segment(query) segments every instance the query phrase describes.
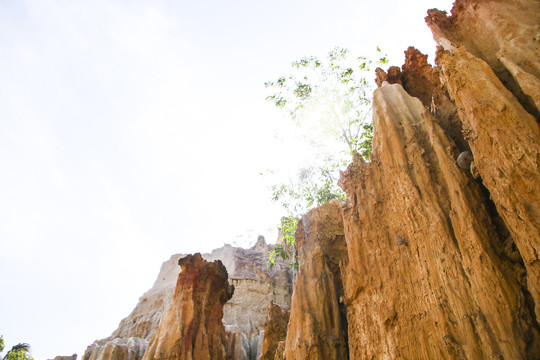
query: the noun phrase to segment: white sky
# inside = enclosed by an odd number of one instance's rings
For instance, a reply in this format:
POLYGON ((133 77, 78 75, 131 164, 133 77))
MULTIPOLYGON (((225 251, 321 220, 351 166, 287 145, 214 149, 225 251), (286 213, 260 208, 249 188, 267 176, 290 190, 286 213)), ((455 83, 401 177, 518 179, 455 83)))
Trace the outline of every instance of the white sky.
POLYGON ((175 253, 204 252, 235 241, 247 244, 261 234, 273 242, 276 233, 267 230, 278 222, 281 210, 269 201, 267 185, 259 173, 297 155, 284 148, 273 136, 285 120, 265 99, 264 83, 288 72, 291 61, 306 55, 323 55, 335 45, 344 46, 358 53, 371 53, 378 44, 388 53, 392 65, 401 65, 405 48, 411 44, 433 57, 435 45, 423 18, 430 7, 450 11, 452 0, 292 1, 202 0, 198 1, 0 0, 0 332, 6 340, 6 351, 19 342, 29 342, 36 360, 62 355, 81 354, 96 339, 108 336, 132 309, 143 292, 150 288, 162 263, 175 253))

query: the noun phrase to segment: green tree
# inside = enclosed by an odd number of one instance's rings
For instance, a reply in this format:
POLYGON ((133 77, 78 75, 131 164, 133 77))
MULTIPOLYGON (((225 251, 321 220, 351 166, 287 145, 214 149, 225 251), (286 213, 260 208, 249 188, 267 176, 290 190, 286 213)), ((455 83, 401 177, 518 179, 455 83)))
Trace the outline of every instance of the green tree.
POLYGON ((359 152, 367 161, 372 148, 372 138, 371 105, 373 90, 372 71, 373 65, 380 66, 388 62, 385 54, 377 46, 377 60, 371 60, 366 57, 351 57, 350 51, 336 46, 323 59, 313 56, 305 57, 292 63, 293 73, 264 84, 272 93, 266 98, 279 108, 283 109, 298 127, 304 129, 304 137, 313 149, 312 162, 301 169, 295 177, 289 178, 287 182, 282 182, 272 185, 272 200, 280 203, 287 214, 287 225, 282 224, 293 237, 284 238, 269 256, 272 265, 278 256, 286 260, 294 257, 294 232, 297 222, 293 221, 313 207, 319 206, 333 199, 344 200, 345 195, 337 185, 340 170, 350 162, 352 153, 359 152))
POLYGON ((294 236, 297 226, 298 222, 298 218, 288 216, 281 219, 281 225, 279 229, 279 237, 281 240, 270 252, 269 256, 270 268, 273 267, 277 258, 281 258, 285 260, 292 260, 290 265, 296 269, 298 265, 294 252, 294 236))
MULTIPOLYGON (((3 360, 34 360, 30 353, 30 345, 26 343, 20 343, 13 346, 11 350, 7 352, 3 360)), ((5 346, 3 336, 0 336, 0 352, 3 351, 5 346)))

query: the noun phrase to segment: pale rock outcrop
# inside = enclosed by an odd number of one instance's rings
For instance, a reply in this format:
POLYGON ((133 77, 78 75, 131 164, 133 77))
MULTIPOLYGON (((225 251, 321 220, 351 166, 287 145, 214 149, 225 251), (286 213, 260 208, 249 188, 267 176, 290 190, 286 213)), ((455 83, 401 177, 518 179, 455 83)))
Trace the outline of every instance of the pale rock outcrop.
POLYGON ((117 338, 100 340, 89 346, 86 351, 83 357, 83 360, 106 360, 115 359, 136 360, 140 360, 145 351, 148 344, 148 340, 135 337, 131 337, 129 338, 117 338))
POLYGON ((223 315, 223 305, 232 297, 235 287, 229 284, 227 272, 221 261, 207 262, 199 253, 181 258, 178 263, 182 270, 179 275, 172 304, 163 315, 155 334, 152 338, 142 360, 219 360, 230 359, 226 352, 226 341, 225 328, 222 321, 223 315))
POLYGON ((521 281, 523 266, 506 258, 500 249, 504 241, 491 219, 486 200, 479 185, 456 164, 458 150, 420 100, 407 94, 400 84, 385 84, 374 92, 374 145, 370 163, 365 163, 359 155, 342 175, 340 184, 347 194, 343 217, 349 262, 344 277, 349 333, 349 350, 351 359, 377 358, 452 359, 502 358, 507 359, 533 358, 538 352, 539 339, 535 321, 521 281))
POLYGON ((289 322, 290 312, 286 310, 281 309, 281 307, 272 301, 269 305, 266 314, 266 318, 264 328, 264 332, 259 360, 274 360, 276 352, 279 342, 284 341, 286 338, 288 322, 289 322))
POLYGON ((249 360, 248 354, 250 350, 249 345, 249 341, 244 333, 242 333, 237 325, 228 325, 225 326, 226 332, 226 344, 227 356, 232 359, 237 360, 249 360))
POLYGON ((334 200, 310 211, 299 221, 295 236, 295 240, 299 266, 294 285, 290 316, 285 344, 284 358, 288 360, 298 359, 343 360, 348 358, 347 339, 346 311, 340 300, 343 296, 343 287, 340 268, 346 260, 347 253, 344 235, 341 207, 338 200, 334 200))
POLYGON ((57 356, 53 359, 51 360, 76 360, 77 358, 77 354, 73 354, 72 356, 57 356))
POLYGON ((268 254, 273 247, 265 243, 264 238, 260 237, 257 243, 250 249, 245 249, 226 246, 220 251, 213 251, 206 259, 224 259, 224 264, 230 273, 230 281, 235 287, 235 294, 231 300, 224 305, 224 324, 236 325, 247 341, 243 346, 249 360, 257 359, 262 339, 260 333, 264 328, 266 304, 273 301, 285 308, 290 308, 291 294, 291 276, 289 268, 283 260, 278 260, 275 266, 269 269, 268 254))
MULTIPOLYGON (((268 253, 274 246, 265 243, 264 237, 260 237, 252 248, 247 249, 226 245, 207 254, 202 255, 207 261, 221 260, 226 268, 229 275, 229 282, 235 286, 235 293, 232 299, 225 304, 223 321, 230 333, 229 338, 234 337, 234 343, 236 347, 235 354, 241 354, 241 348, 245 353, 248 360, 254 360, 258 357, 258 353, 262 340, 261 332, 264 328, 265 314, 265 305, 272 300, 284 308, 290 308, 291 294, 291 276, 290 267, 279 259, 273 269, 268 269, 268 253)), ((115 345, 114 340, 120 338, 126 341, 130 338, 138 338, 147 344, 155 332, 163 313, 171 304, 177 279, 180 269, 177 264, 179 259, 186 255, 176 254, 164 263, 152 288, 143 295, 130 315, 121 321, 118 329, 108 338, 97 341, 90 345, 84 355, 82 360, 126 360, 121 356, 125 352, 106 352, 110 355, 99 355, 106 347, 115 345)), ((141 346, 138 355, 140 360, 146 350, 141 346)))

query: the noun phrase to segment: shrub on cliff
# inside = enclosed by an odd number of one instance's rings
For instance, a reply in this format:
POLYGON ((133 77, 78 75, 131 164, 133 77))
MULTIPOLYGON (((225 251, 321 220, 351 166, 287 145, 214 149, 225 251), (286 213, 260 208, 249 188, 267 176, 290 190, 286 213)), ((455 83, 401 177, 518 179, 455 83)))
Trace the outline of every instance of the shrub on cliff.
MULTIPOLYGON (((13 346, 11 350, 7 352, 3 360, 33 360, 33 358, 29 352, 30 345, 25 343, 20 343, 14 346, 13 346)), ((0 336, 0 353, 2 352, 5 346, 3 336, 0 336)))
POLYGON ((377 47, 377 60, 371 60, 363 56, 351 58, 349 50, 337 47, 330 51, 324 59, 313 56, 305 57, 292 63, 292 74, 280 77, 275 81, 266 82, 265 86, 273 91, 267 98, 277 107, 283 109, 297 126, 303 130, 303 136, 311 146, 311 162, 302 167, 294 178, 272 185, 272 200, 280 203, 287 215, 281 226, 282 235, 288 233, 269 256, 272 265, 277 256, 286 259, 294 258, 294 234, 296 219, 311 208, 322 205, 333 199, 344 200, 345 195, 337 185, 340 170, 350 162, 352 153, 359 152, 367 161, 372 148, 372 139, 371 104, 374 87, 373 81, 367 77, 372 75, 372 65, 379 66, 388 62, 381 49, 377 47))

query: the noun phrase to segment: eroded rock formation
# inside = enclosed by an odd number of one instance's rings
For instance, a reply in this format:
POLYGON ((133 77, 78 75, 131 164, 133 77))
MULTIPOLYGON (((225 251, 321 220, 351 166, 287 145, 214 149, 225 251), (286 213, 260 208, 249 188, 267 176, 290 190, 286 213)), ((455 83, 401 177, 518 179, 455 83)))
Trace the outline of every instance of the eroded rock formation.
POLYGON ((431 359, 438 358, 522 358, 535 352, 534 345, 538 338, 533 315, 527 305, 521 282, 522 266, 512 262, 497 251, 499 243, 504 241, 493 224, 480 186, 456 165, 457 149, 422 102, 406 93, 400 84, 386 84, 374 92, 374 147, 370 163, 366 163, 358 155, 339 181, 348 195, 344 211, 344 222, 349 258, 349 263, 344 280, 348 318, 350 356, 357 359, 374 357, 431 359))
POLYGON ((519 102, 534 116, 539 117, 540 101, 540 56, 539 51, 540 31, 540 2, 533 0, 482 1, 476 0, 456 0, 452 12, 452 16, 448 17, 446 13, 435 9, 429 10, 426 21, 432 32, 437 43, 445 39, 457 45, 464 45, 472 55, 485 61, 502 82, 514 95, 519 102))
POLYGON ((278 344, 286 339, 287 328, 290 314, 289 311, 281 309, 281 307, 272 301, 268 307, 266 317, 260 357, 257 360, 274 360, 278 344))
POLYGON ((346 260, 347 253, 343 229, 342 213, 339 201, 335 200, 309 212, 299 221, 295 237, 299 267, 294 284, 294 289, 291 306, 291 312, 284 352, 284 358, 288 360, 299 359, 341 360, 348 359, 346 314, 344 305, 339 302, 343 295, 343 287, 340 268, 346 260))
MULTIPOLYGON (((387 357, 392 358, 523 358, 534 359, 540 355, 538 317, 539 232, 540 134, 533 104, 523 96, 528 85, 519 83, 504 64, 518 64, 521 71, 527 71, 527 84, 537 84, 539 4, 528 1, 456 1, 451 17, 432 9, 426 19, 439 43, 436 68, 432 68, 417 50, 409 48, 400 78, 402 85, 383 85, 374 94, 374 148, 369 164, 357 156, 341 179, 341 184, 348 195, 343 217, 350 260, 345 283, 351 358, 387 357), (456 162, 461 151, 461 168, 456 162)), ((387 77, 387 82, 400 83, 387 77)))
MULTIPOLYGON (((540 129, 537 119, 524 108, 516 96, 506 88, 487 63, 471 54, 465 46, 456 47, 443 41, 445 45, 438 51, 437 62, 441 71, 441 77, 457 107, 459 116, 462 121, 465 134, 474 157, 474 164, 478 172, 509 232, 507 238, 511 237, 523 259, 527 272, 527 281, 528 289, 535 300, 536 306, 540 305, 540 232, 540 129)), ((537 319, 540 319, 540 308, 536 308, 537 319)), ((540 90, 540 80, 536 85, 540 90)))
POLYGON ((427 60, 427 55, 425 55, 413 47, 409 47, 405 52, 405 62, 400 71, 398 67, 389 67, 388 74, 378 67, 376 70, 376 82, 379 88, 384 81, 393 84, 397 83, 402 84, 407 93, 414 97, 420 99, 424 106, 431 110, 438 122, 445 132, 457 146, 460 151, 466 151, 470 150, 469 143, 463 138, 463 125, 457 114, 456 106, 450 97, 446 89, 440 81, 439 68, 431 66, 427 60), (390 73, 395 73, 391 77, 390 73))
POLYGON ((83 357, 84 360, 110 360, 115 359, 136 360, 140 360, 145 351, 148 344, 148 340, 137 337, 131 337, 127 338, 118 338, 98 340, 88 347, 83 357))
MULTIPOLYGON (((229 273, 229 282, 236 287, 232 298, 224 306, 224 321, 229 341, 235 347, 231 351, 236 355, 235 359, 243 360, 243 352, 248 360, 256 360, 262 340, 262 332, 264 327, 266 306, 271 300, 287 309, 290 308, 291 294, 291 277, 290 268, 282 261, 278 261, 272 269, 268 269, 268 253, 273 247, 265 243, 264 237, 259 237, 257 242, 250 250, 228 245, 201 256, 209 261, 221 260, 229 273)), ((153 287, 143 295, 130 315, 121 321, 119 327, 109 338, 98 340, 88 347, 82 360, 126 360, 126 350, 110 351, 117 346, 134 350, 137 356, 129 359, 141 360, 147 345, 154 334, 164 311, 171 305, 175 287, 179 272, 178 260, 186 255, 176 254, 163 264, 153 287)))
MULTIPOLYGON (((439 46, 436 68, 432 68, 416 54, 408 50, 400 81, 408 93, 419 98, 431 111, 441 126, 467 158, 467 165, 474 179, 478 180, 485 196, 491 220, 495 225, 501 241, 492 243, 495 249, 513 262, 523 265, 521 283, 528 308, 535 308, 536 322, 540 315, 540 211, 540 142, 539 114, 540 72, 540 2, 527 0, 491 1, 457 0, 450 16, 436 9, 429 10, 426 20, 439 46), (411 74, 412 82, 403 78, 411 74)), ((384 73, 377 78, 385 78, 384 73)))
POLYGON ((221 261, 207 262, 199 253, 181 258, 178 263, 182 270, 179 275, 172 304, 163 315, 155 334, 152 338, 142 360, 222 360, 227 359, 225 329, 222 321, 224 304, 232 297, 235 287, 229 284, 227 272, 221 261))

